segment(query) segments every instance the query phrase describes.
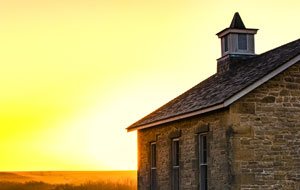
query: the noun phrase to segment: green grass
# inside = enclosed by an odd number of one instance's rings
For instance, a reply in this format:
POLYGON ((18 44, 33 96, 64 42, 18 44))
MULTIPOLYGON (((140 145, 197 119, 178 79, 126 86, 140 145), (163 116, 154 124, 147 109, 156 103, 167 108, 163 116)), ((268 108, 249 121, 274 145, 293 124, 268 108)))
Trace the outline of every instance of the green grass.
POLYGON ((124 181, 116 182, 107 181, 91 182, 84 183, 79 185, 65 184, 49 184, 42 182, 28 182, 24 183, 8 182, 0 182, 0 190, 136 190, 136 181, 125 180, 124 181))

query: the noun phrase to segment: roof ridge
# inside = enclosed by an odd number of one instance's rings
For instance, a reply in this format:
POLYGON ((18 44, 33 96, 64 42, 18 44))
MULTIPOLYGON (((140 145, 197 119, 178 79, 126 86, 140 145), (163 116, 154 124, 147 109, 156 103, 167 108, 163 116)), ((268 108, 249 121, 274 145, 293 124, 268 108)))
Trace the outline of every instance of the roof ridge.
POLYGON ((292 44, 298 41, 299 41, 300 44, 300 38, 297 39, 285 44, 283 44, 275 48, 269 50, 257 55, 258 56, 251 57, 254 58, 255 58, 259 56, 262 56, 270 52, 275 51, 282 48, 282 47, 291 45, 292 44))

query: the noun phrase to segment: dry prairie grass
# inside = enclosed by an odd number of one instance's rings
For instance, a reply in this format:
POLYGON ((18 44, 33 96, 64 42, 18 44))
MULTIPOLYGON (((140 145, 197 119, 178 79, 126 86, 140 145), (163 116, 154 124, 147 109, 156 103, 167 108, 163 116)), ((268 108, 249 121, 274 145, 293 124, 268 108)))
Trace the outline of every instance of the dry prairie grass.
POLYGON ((0 190, 136 190, 136 171, 127 171, 117 172, 113 171, 111 172, 0 172, 0 190))
POLYGON ((24 183, 10 182, 0 182, 0 190, 135 190, 136 188, 136 183, 132 182, 125 183, 111 182, 104 181, 102 182, 94 182, 86 183, 78 185, 66 184, 49 184, 41 182, 28 182, 24 183))

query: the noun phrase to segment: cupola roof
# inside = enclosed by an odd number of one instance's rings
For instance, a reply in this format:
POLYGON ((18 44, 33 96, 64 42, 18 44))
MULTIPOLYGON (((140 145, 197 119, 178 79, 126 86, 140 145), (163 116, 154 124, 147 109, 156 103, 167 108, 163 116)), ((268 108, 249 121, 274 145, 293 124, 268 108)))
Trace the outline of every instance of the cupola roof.
POLYGON ((229 28, 236 29, 246 29, 246 28, 238 12, 235 13, 229 28))

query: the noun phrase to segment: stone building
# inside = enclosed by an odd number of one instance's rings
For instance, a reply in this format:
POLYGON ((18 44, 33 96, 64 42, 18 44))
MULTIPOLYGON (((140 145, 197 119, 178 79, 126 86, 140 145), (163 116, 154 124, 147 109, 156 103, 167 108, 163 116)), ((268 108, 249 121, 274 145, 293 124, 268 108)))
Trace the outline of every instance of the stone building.
POLYGON ((271 190, 275 189, 300 190, 300 39, 286 44, 259 55, 255 55, 254 39, 257 29, 249 29, 245 27, 238 13, 236 13, 229 27, 216 34, 221 40, 221 48, 222 56, 217 61, 217 73, 213 75, 145 117, 128 127, 128 131, 137 130, 138 140, 138 190, 158 189, 162 190, 193 189, 207 190, 242 189, 246 190, 261 189, 271 190))

